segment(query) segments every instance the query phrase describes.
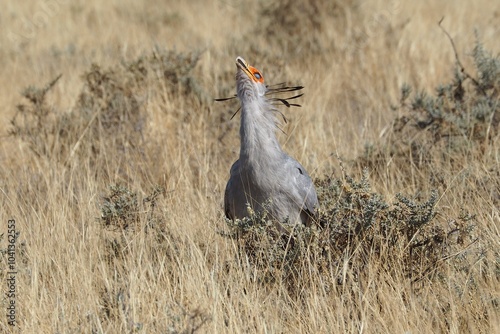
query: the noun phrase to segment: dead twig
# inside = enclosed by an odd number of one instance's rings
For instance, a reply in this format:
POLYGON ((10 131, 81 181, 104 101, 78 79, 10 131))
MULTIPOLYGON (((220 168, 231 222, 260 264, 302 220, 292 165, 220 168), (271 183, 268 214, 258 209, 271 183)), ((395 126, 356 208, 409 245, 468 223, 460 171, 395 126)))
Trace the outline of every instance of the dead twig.
POLYGON ((475 78, 468 74, 460 60, 455 44, 451 36, 441 24, 444 20, 444 16, 443 16, 438 23, 439 26, 449 40, 452 46, 455 56, 456 61, 458 65, 460 68, 461 72, 464 76, 472 81, 477 88, 481 89, 482 92, 485 93, 478 81, 475 78))

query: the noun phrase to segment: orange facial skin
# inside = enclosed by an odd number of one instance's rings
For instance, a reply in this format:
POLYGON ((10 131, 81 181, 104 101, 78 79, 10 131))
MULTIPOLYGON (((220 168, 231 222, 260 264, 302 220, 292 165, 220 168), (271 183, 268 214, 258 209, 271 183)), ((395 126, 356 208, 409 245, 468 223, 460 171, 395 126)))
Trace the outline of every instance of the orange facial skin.
POLYGON ((249 72, 253 75, 251 77, 255 82, 264 83, 264 79, 262 75, 259 70, 251 66, 248 66, 248 68, 249 72))

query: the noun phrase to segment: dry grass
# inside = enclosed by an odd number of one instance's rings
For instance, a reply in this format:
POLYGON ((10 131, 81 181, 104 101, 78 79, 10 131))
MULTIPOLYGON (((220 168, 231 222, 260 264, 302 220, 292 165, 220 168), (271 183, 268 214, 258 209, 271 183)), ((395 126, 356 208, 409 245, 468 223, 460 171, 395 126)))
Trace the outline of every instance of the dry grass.
MULTIPOLYGON (((417 1, 307 1, 245 2, 195 1, 166 3, 157 0, 96 2, 46 0, 39 2, 6 2, 0 16, 1 102, 0 201, 1 249, 6 249, 7 220, 17 220, 17 327, 8 327, 5 316, 0 317, 0 330, 27 333, 185 333, 204 332, 413 333, 418 332, 491 333, 500 331, 500 234, 499 229, 500 147, 498 127, 499 84, 487 91, 494 115, 477 127, 465 123, 460 147, 435 139, 458 123, 446 117, 439 128, 420 132, 400 121, 427 109, 423 106, 400 101, 403 82, 434 97, 437 85, 453 82, 455 55, 449 41, 437 24, 442 16, 467 73, 477 78, 473 56, 477 33, 484 48, 494 56, 499 54, 500 6, 488 1, 417 1), (301 109, 286 110, 290 121, 280 139, 285 149, 305 165, 321 189, 322 223, 283 242, 266 233, 265 221, 236 240, 219 233, 228 230, 222 211, 223 192, 229 169, 238 154, 238 119, 230 120, 233 105, 214 103, 212 99, 234 93, 234 59, 239 54, 263 71, 269 84, 285 81, 306 86, 301 109), (412 142, 426 150, 413 150, 412 142)), ((463 112, 470 112, 477 101, 474 85, 466 79, 463 112)), ((445 107, 451 115, 457 107, 453 98, 447 99, 445 107)), ((0 271, 0 278, 4 287, 6 270, 0 271)), ((8 301, 1 297, 2 310, 8 301)))

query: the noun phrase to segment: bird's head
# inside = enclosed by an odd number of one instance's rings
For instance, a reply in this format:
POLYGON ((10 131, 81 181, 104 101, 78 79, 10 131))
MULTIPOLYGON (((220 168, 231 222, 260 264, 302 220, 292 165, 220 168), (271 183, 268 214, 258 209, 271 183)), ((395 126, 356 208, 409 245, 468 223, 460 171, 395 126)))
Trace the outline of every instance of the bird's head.
POLYGON ((251 66, 241 57, 236 57, 236 64, 238 69, 236 74, 237 88, 237 94, 240 99, 242 103, 254 101, 263 98, 267 90, 262 73, 257 69, 251 66))

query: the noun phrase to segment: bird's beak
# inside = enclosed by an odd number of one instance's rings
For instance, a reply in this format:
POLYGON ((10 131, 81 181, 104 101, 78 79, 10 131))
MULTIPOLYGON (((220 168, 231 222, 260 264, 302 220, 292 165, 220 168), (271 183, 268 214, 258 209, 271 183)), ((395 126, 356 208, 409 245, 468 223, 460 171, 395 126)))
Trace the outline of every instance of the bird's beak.
POLYGON ((237 67, 244 71, 251 80, 257 83, 262 83, 265 81, 264 80, 261 73, 255 68, 251 66, 241 57, 237 57, 236 59, 236 63, 237 67))
POLYGON ((250 72, 250 67, 246 61, 241 57, 237 57, 236 59, 236 63, 237 67, 244 71, 250 78, 253 78, 253 75, 251 71, 250 72))

